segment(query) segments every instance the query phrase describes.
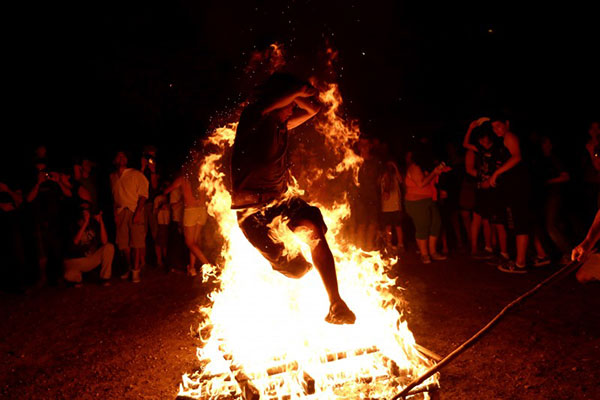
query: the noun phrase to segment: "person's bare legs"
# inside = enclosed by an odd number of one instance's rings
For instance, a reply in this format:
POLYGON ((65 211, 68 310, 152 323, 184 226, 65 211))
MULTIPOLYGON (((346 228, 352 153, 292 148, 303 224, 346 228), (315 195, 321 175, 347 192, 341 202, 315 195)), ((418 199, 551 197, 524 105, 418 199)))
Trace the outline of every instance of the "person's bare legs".
POLYGON ((374 249, 375 247, 376 238, 377 232, 377 224, 372 222, 370 222, 367 226, 366 236, 366 240, 365 249, 369 251, 374 249))
POLYGON ((429 257, 428 244, 428 240, 426 239, 416 239, 417 245, 418 246, 421 257, 429 257))
POLYGON ((399 225, 395 226, 395 227, 397 238, 397 244, 399 249, 403 250, 404 248, 404 244, 402 227, 399 225))
POLYGON ((507 233, 504 225, 500 224, 494 224, 495 230, 497 234, 498 242, 501 253, 504 257, 508 257, 507 238, 507 233))
POLYGON ((437 242, 438 238, 435 236, 429 236, 428 241, 428 246, 429 254, 430 256, 436 254, 437 254, 437 242))
POLYGON ((157 245, 154 246, 157 260, 158 267, 162 267, 164 262, 163 259, 163 254, 161 246, 157 245))
POLYGON ((534 247, 536 251, 536 254, 538 258, 544 258, 548 257, 548 256, 544 248, 538 235, 536 235, 538 234, 534 235, 534 247))
POLYGON ((453 213, 452 211, 450 218, 456 239, 456 243, 459 248, 463 248, 464 247, 464 243, 460 225, 459 215, 459 211, 454 211, 453 213))
POLYGON ((190 262, 193 256, 197 257, 203 264, 210 264, 209 260, 206 257, 198 245, 196 241, 196 237, 198 234, 197 230, 200 228, 198 225, 191 227, 184 227, 184 233, 185 241, 186 245, 190 251, 190 262))
POLYGON ((334 259, 325 237, 323 230, 310 221, 306 220, 300 222, 295 230, 305 228, 311 232, 311 243, 310 241, 312 259, 315 267, 318 271, 321 277, 330 302, 330 311, 326 318, 327 322, 338 324, 347 323, 351 324, 355 322, 355 315, 347 306, 339 294, 337 276, 334 259))
POLYGON ((491 225, 489 221, 489 219, 483 219, 482 223, 483 229, 483 233, 485 245, 486 250, 491 250, 493 249, 492 244, 492 234, 491 225))
POLYGON ((526 267, 526 257, 527 249, 529 241, 529 235, 525 234, 518 234, 516 237, 516 246, 517 250, 516 263, 518 267, 526 267))
POLYGON ((126 272, 120 277, 123 279, 127 279, 129 276, 130 272, 132 269, 133 262, 132 258, 132 254, 130 248, 125 248, 127 249, 122 249, 121 252, 122 256, 125 261, 126 265, 126 272))

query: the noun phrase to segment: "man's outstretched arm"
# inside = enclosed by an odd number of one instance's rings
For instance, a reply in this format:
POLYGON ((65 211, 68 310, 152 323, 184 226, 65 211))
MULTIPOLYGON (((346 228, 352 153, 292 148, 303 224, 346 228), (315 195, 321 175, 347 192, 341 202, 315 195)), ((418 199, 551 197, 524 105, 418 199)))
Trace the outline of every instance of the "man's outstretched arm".
POLYGON ((296 98, 294 101, 299 109, 294 112, 287 122, 288 131, 302 124, 308 120, 313 117, 319 112, 321 107, 315 102, 308 99, 300 98, 296 98))

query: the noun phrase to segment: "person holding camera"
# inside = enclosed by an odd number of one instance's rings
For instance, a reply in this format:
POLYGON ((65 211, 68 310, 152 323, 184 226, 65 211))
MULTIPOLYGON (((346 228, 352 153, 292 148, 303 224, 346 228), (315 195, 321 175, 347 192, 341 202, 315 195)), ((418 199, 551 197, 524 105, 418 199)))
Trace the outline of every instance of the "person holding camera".
POLYGON ((34 238, 37 252, 39 270, 37 286, 44 286, 47 280, 54 282, 60 278, 61 243, 60 238, 61 209, 65 198, 72 197, 71 186, 67 175, 49 169, 44 145, 35 150, 38 155, 34 160, 34 182, 26 194, 25 198, 30 207, 32 217, 34 238))
POLYGON ((421 152, 407 152, 406 158, 407 170, 404 182, 406 187, 405 204, 405 210, 412 219, 416 230, 415 235, 422 263, 429 264, 433 260, 437 261, 446 260, 446 256, 437 252, 437 240, 441 231, 441 218, 437 202, 437 189, 435 185, 438 179, 439 175, 450 170, 443 162, 430 172, 425 169, 423 157, 421 152))
POLYGON ((89 272, 100 266, 100 277, 103 281, 103 286, 108 286, 112 270, 112 263, 114 256, 114 245, 108 242, 108 237, 102 215, 101 211, 94 215, 90 212, 91 204, 85 201, 80 203, 80 212, 77 220, 72 229, 67 248, 67 253, 64 262, 64 279, 68 282, 73 283, 77 287, 81 286, 83 272, 89 272))

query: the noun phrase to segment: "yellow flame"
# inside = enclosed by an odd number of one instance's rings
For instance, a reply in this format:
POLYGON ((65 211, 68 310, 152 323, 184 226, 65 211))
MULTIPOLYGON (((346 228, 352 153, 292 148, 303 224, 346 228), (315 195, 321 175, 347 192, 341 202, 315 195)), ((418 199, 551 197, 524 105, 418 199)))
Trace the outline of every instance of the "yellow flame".
MULTIPOLYGON (((223 263, 219 271, 203 267, 203 280, 216 280, 221 285, 209 295, 212 304, 201 309, 203 320, 198 329, 204 345, 196 350, 201 366, 199 371, 183 376, 179 394, 194 398, 211 399, 240 395, 245 382, 251 382, 263 399, 287 395, 291 398, 307 397, 307 375, 314 379, 314 398, 322 399, 357 398, 390 398, 412 379, 426 370, 431 364, 416 351, 414 339, 400 313, 400 301, 395 281, 387 276, 386 271, 396 260, 383 258, 378 252, 365 252, 342 238, 343 225, 350 215, 350 208, 344 192, 333 205, 317 204, 329 229, 326 236, 336 263, 340 292, 357 317, 355 325, 336 326, 323 321, 330 305, 320 277, 314 268, 300 280, 290 279, 272 270, 271 266, 246 239, 238 226, 235 212, 230 209, 231 199, 225 183, 226 172, 225 157, 235 138, 236 123, 215 130, 206 141, 218 150, 205 156, 199 171, 200 186, 207 192, 209 214, 215 218, 225 242, 222 252, 223 263)), ((328 177, 338 176, 343 172, 350 172, 355 181, 362 161, 352 150, 360 134, 357 126, 343 121, 338 114, 341 98, 336 85, 331 85, 319 98, 327 107, 314 125, 339 158, 339 164, 326 173, 328 177)), ((281 216, 271 223, 271 236, 285 244, 289 255, 301 253, 310 261, 310 238, 303 232, 290 232, 281 216)), ((304 190, 295 181, 287 195, 297 195, 304 190)))

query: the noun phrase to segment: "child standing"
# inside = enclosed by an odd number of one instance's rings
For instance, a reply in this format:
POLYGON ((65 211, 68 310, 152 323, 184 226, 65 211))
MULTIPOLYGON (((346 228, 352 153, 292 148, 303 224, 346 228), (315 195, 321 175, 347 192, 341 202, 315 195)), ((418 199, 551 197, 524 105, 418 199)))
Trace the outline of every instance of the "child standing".
POLYGON ((402 182, 402 178, 395 162, 390 160, 385 163, 384 169, 380 181, 382 220, 382 224, 384 227, 386 250, 394 256, 405 251, 401 224, 402 220, 402 207, 400 186, 402 182), (397 246, 392 246, 392 229, 395 230, 397 237, 397 246))

